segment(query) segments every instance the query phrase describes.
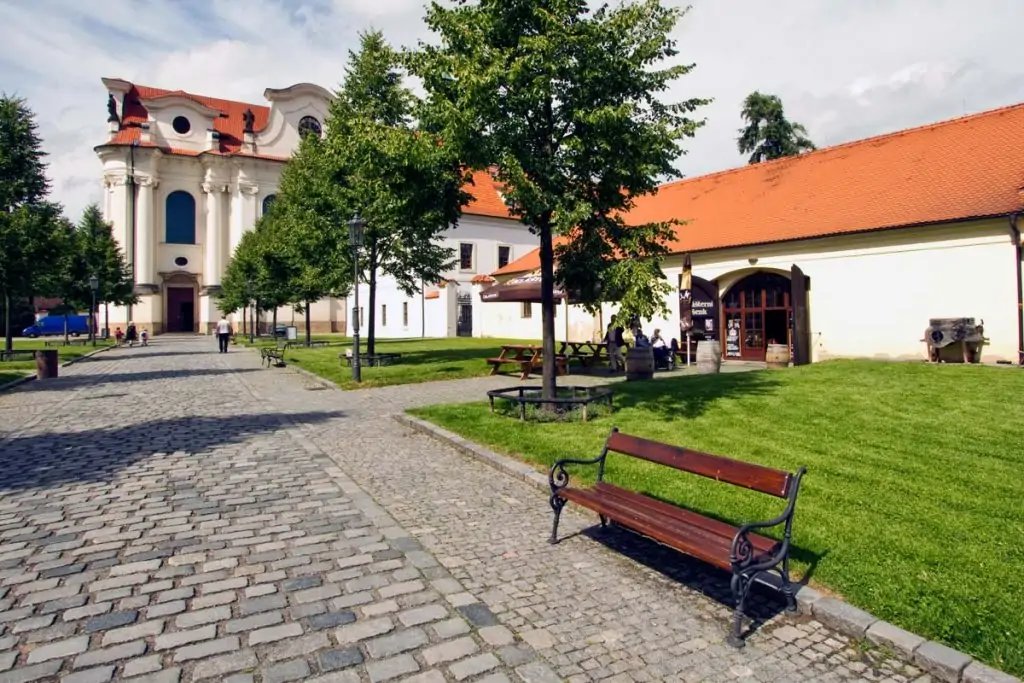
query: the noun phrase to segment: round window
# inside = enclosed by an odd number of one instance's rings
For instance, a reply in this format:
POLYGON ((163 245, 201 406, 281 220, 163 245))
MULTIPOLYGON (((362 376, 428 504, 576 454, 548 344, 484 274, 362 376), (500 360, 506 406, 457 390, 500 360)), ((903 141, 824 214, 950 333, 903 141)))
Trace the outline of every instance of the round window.
POLYGON ((299 121, 298 130, 301 136, 305 136, 311 134, 315 134, 317 137, 321 137, 322 130, 320 122, 314 116, 305 116, 299 121))
POLYGON ((174 259, 175 266, 183 267, 188 264, 188 259, 180 256, 174 259))
POLYGON ((191 125, 188 119, 183 116, 176 116, 172 122, 172 126, 175 132, 182 135, 186 134, 191 130, 191 125))

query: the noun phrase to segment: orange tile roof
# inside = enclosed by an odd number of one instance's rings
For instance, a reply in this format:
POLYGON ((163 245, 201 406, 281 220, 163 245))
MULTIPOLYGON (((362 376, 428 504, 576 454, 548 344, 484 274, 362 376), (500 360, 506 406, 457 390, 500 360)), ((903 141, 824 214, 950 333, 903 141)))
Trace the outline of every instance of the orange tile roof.
POLYGON ((485 274, 478 274, 471 279, 471 283, 476 284, 483 284, 492 283, 495 281, 493 277, 485 274))
POLYGON ((509 211, 501 196, 499 185, 488 171, 475 171, 472 175, 472 184, 464 187, 465 191, 473 195, 473 199, 463 208, 463 213, 475 215, 487 216, 517 220, 509 211))
MULTIPOLYGON (((1006 214, 1024 207, 1019 191, 1024 185, 1024 103, 822 149, 810 153, 664 184, 656 194, 640 197, 625 219, 631 225, 676 218, 688 222, 675 230, 676 238, 668 245, 671 252, 680 253, 887 229, 1006 214)), ((494 273, 507 274, 539 268, 539 252, 535 250, 494 273)))
MULTIPOLYGON (((254 130, 258 132, 266 126, 269 120, 270 107, 242 102, 208 97, 179 90, 173 91, 141 85, 132 84, 131 89, 125 94, 122 115, 122 128, 108 144, 130 144, 141 139, 141 131, 137 125, 148 122, 148 111, 142 101, 177 96, 189 99, 207 107, 221 112, 221 116, 214 119, 214 128, 220 135, 219 151, 211 150, 207 153, 232 154, 241 154, 244 126, 243 115, 247 109, 252 109, 254 116, 254 130)), ((201 152, 172 148, 164 148, 168 153, 198 156, 201 152)), ((159 145, 143 143, 143 146, 157 147, 159 145)), ((275 157, 263 157, 278 160, 282 159, 275 157)))
MULTIPOLYGON (((264 129, 269 121, 271 107, 243 102, 214 98, 178 90, 174 91, 134 84, 124 98, 121 129, 105 144, 114 145, 127 145, 138 143, 142 146, 162 149, 165 153, 184 156, 198 156, 205 153, 228 155, 238 155, 275 161, 287 161, 288 157, 284 157, 247 153, 242 151, 244 124, 243 115, 248 108, 254 113, 254 131, 258 132, 264 129), (221 112, 221 116, 214 120, 214 129, 220 133, 219 151, 199 151, 158 145, 154 143, 142 143, 139 125, 148 121, 148 111, 141 100, 152 100, 172 96, 183 97, 221 112)), ((472 184, 465 188, 473 197, 463 209, 464 214, 513 219, 500 194, 497 183, 488 171, 477 171, 472 174, 472 184)))

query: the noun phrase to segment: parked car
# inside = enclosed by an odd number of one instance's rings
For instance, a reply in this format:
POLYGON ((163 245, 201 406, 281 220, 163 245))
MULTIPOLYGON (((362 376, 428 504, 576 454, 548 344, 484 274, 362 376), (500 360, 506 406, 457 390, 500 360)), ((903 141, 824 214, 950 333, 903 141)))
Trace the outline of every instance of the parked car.
POLYGON ((22 331, 22 335, 32 338, 43 336, 64 335, 66 322, 68 334, 76 337, 89 332, 89 315, 50 315, 40 319, 33 325, 27 327, 22 331))

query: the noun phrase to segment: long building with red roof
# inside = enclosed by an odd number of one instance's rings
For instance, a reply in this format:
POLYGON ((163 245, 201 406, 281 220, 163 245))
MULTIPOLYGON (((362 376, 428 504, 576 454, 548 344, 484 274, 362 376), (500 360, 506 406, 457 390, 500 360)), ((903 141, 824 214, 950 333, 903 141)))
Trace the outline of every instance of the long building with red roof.
MULTIPOLYGON (((101 206, 132 267, 140 302, 129 308, 111 307, 110 326, 132 322, 153 332, 209 332, 221 315, 217 299, 222 275, 244 232, 251 229, 275 198, 282 169, 305 134, 322 135, 329 123, 327 115, 332 94, 320 86, 306 83, 265 91, 262 105, 137 84, 118 78, 103 78, 108 94, 108 136, 95 150, 103 166, 104 199, 101 206)), ((376 332, 387 337, 472 334, 472 281, 526 254, 535 244, 527 229, 511 217, 492 176, 484 171, 478 171, 467 189, 472 196, 457 227, 446 232, 442 241, 451 247, 457 263, 440 283, 424 283, 419 293, 410 297, 386 276, 378 281, 376 332)), ((311 325, 315 331, 344 331, 351 326, 349 303, 327 298, 310 306, 311 325)), ((301 315, 282 308, 278 319, 304 325, 301 315)))
MULTIPOLYGON (((725 359, 763 360, 771 344, 781 345, 802 360, 847 356, 924 358, 928 348, 922 337, 932 318, 975 318, 988 341, 981 358, 1019 363, 1024 345, 1021 314, 1021 240, 1017 217, 1024 209, 1024 103, 831 147, 796 156, 668 183, 652 195, 640 197, 625 219, 632 224, 679 220, 664 269, 674 291, 666 302, 671 314, 645 323, 661 329, 664 336, 682 338, 692 320, 690 336, 717 342, 725 359), (688 319, 681 311, 679 285, 686 257, 698 286, 681 295, 702 303, 688 319)), ((599 320, 571 310, 565 328, 569 336, 591 336, 615 311, 610 303, 599 320)), ((536 250, 492 274, 502 281, 540 268, 536 250)), ((512 336, 506 324, 514 315, 493 304, 482 322, 495 317, 490 334, 512 336)), ((535 331, 522 328, 519 336, 532 337, 535 331)))

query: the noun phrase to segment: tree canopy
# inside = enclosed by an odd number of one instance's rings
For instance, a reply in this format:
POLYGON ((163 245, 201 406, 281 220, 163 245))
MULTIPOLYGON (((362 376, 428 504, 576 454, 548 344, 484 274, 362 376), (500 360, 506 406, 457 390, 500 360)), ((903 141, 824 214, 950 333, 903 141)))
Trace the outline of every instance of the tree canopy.
POLYGON ((23 99, 2 94, 0 98, 0 292, 3 302, 6 350, 13 348, 13 333, 10 316, 14 297, 31 297, 50 272, 57 269, 64 226, 59 222, 61 211, 60 206, 46 201, 49 185, 45 172, 44 153, 33 114, 23 99))
POLYGON ((774 95, 768 95, 755 91, 745 98, 740 116, 746 121, 746 126, 739 131, 738 148, 741 153, 750 155, 748 163, 752 164, 788 156, 794 156, 806 151, 814 150, 815 146, 807 136, 807 132, 804 126, 786 119, 781 99, 774 95))
POLYGON ((419 101, 403 84, 399 57, 378 31, 361 34, 360 52, 350 52, 344 82, 331 104, 323 140, 308 135, 285 168, 273 213, 279 216, 287 247, 294 255, 295 277, 303 301, 314 301, 326 294, 350 289, 353 269, 346 222, 358 213, 366 221, 365 240, 359 262, 359 279, 368 283, 370 294, 369 309, 368 352, 374 351, 376 281, 379 272, 393 277, 401 289, 411 294, 418 289, 420 279, 435 283, 454 260, 450 249, 438 244, 437 237, 460 217, 460 207, 468 198, 461 190, 464 177, 457 149, 418 125, 419 101))
POLYGON ((658 99, 675 79, 688 73, 694 65, 665 63, 678 55, 670 33, 684 12, 650 0, 590 10, 585 0, 463 0, 450 7, 432 3, 426 21, 438 38, 437 44, 423 44, 408 57, 413 73, 421 78, 430 96, 424 119, 463 152, 465 162, 476 168, 491 168, 513 213, 540 237, 544 355, 543 385, 545 397, 555 394, 553 266, 558 258, 558 279, 591 307, 614 288, 626 315, 647 315, 663 308, 668 285, 659 266, 674 228, 669 222, 627 226, 622 217, 633 205, 636 197, 653 191, 661 178, 677 175, 672 163, 683 151, 681 144, 702 124, 690 115, 707 100, 693 98, 667 104, 658 99), (556 250, 553 238, 563 236, 556 250))

